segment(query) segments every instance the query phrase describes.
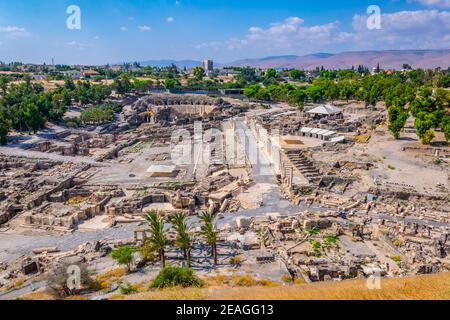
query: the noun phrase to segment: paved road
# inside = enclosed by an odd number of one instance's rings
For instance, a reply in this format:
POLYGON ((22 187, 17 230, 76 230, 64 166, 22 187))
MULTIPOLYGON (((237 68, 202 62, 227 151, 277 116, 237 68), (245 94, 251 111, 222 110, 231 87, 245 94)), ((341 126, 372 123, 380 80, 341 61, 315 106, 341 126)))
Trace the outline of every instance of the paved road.
POLYGON ((268 213, 297 214, 301 212, 301 208, 297 206, 293 206, 290 201, 283 198, 281 190, 272 167, 264 152, 259 147, 255 137, 247 125, 241 120, 236 120, 236 129, 244 132, 251 133, 245 136, 238 136, 238 143, 240 147, 245 146, 246 152, 249 155, 249 150, 258 151, 258 155, 253 154, 250 158, 257 161, 252 161, 251 177, 256 184, 264 185, 262 193, 254 196, 262 199, 262 206, 256 209, 240 211, 236 214, 230 213, 226 213, 222 215, 223 219, 220 220, 219 225, 227 223, 233 224, 236 217, 239 216, 251 217, 264 216, 268 213), (242 141, 245 137, 247 141, 242 141))
POLYGON ((39 151, 24 150, 19 148, 7 147, 0 147, 0 155, 8 156, 23 157, 37 159, 42 159, 54 161, 60 161, 74 163, 82 163, 98 165, 105 166, 110 165, 106 163, 101 163, 89 157, 77 156, 65 156, 52 153, 39 152, 39 151))
POLYGON ((89 231, 83 232, 77 231, 72 234, 57 236, 27 236, 5 233, 0 233, 0 262, 11 262, 22 256, 31 254, 32 249, 40 247, 52 247, 56 246, 61 251, 67 251, 76 249, 79 246, 87 242, 93 242, 99 240, 113 240, 128 239, 134 236, 134 230, 138 224, 134 223, 103 230, 89 231))

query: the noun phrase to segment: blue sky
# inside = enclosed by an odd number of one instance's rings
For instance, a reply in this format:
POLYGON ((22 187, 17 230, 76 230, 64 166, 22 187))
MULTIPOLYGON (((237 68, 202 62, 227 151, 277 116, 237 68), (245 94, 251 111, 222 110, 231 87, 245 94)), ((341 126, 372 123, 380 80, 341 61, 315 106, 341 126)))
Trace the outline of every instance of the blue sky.
POLYGON ((210 58, 222 62, 232 61, 237 59, 290 54, 302 55, 317 52, 339 52, 348 50, 450 48, 450 0, 380 0, 376 1, 356 0, 327 1, 283 0, 91 0, 0 0, 0 61, 50 62, 53 57, 57 63, 99 64, 154 59, 197 59, 210 58), (367 30, 367 6, 377 4, 382 12, 382 30, 367 30), (67 6, 75 4, 81 8, 81 30, 70 30, 66 28, 67 6))

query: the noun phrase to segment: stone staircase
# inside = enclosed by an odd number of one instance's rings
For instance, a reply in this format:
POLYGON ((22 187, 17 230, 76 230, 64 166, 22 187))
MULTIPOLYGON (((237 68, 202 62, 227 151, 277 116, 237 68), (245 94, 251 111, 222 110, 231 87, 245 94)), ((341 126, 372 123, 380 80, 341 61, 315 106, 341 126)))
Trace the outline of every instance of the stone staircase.
POLYGON ((297 170, 311 183, 318 184, 321 179, 321 173, 316 167, 312 160, 305 156, 303 152, 299 150, 285 150, 285 156, 290 161, 284 165, 288 168, 292 167, 297 170))

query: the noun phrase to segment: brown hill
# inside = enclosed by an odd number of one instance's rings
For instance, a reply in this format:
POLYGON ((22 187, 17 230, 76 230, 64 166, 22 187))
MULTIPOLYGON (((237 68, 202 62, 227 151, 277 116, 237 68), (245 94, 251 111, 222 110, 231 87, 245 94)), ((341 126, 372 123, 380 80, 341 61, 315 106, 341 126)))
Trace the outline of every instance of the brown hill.
POLYGON ((328 54, 322 53, 304 56, 278 56, 259 59, 249 59, 236 61, 226 65, 241 66, 248 66, 264 68, 295 68, 309 70, 322 66, 328 69, 337 69, 350 68, 353 66, 363 65, 370 68, 376 67, 378 62, 383 69, 402 69, 404 64, 408 64, 415 68, 438 68, 436 67, 446 68, 450 67, 450 48, 443 50, 405 50, 371 51, 346 52, 335 54, 328 54))

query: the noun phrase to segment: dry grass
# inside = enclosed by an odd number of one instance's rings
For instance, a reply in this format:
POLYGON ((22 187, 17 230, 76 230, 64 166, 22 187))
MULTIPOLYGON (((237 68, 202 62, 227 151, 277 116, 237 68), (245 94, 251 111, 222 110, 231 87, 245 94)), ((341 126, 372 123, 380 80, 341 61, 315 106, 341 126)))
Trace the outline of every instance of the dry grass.
POLYGON ((386 279, 381 282, 382 290, 371 290, 367 288, 365 280, 355 280, 345 281, 338 283, 321 283, 275 288, 233 288, 225 290, 218 290, 209 298, 215 300, 293 300, 431 300, 435 299, 442 300, 450 300, 450 273, 444 273, 446 274, 422 276, 398 279, 386 279))
POLYGON ((89 300, 87 296, 75 295, 77 296, 71 296, 66 298, 65 300, 74 301, 84 301, 89 300))
POLYGON ((206 289, 194 288, 183 288, 177 287, 175 288, 154 290, 146 292, 133 295, 125 296, 116 296, 112 298, 118 299, 135 300, 178 300, 205 300, 208 296, 210 290, 206 289))
POLYGON ((97 274, 96 280, 99 284, 100 288, 103 290, 107 290, 111 285, 113 283, 119 280, 127 274, 127 270, 123 268, 118 268, 109 271, 105 273, 98 275, 97 274))
POLYGON ((54 300, 56 299, 55 296, 49 293, 42 291, 36 291, 38 292, 33 292, 25 295, 20 299, 26 300, 45 301, 54 300))
POLYGON ((116 297, 121 299, 138 300, 435 300, 450 300, 450 273, 434 275, 429 275, 397 279, 385 279, 381 281, 382 290, 368 290, 365 280, 354 280, 332 283, 319 283, 288 286, 263 286, 255 280, 253 287, 229 287, 191 288, 187 289, 177 288, 140 293, 135 295, 116 297))
POLYGON ((239 276, 235 276, 232 278, 232 282, 234 286, 243 287, 251 287, 256 285, 257 283, 253 277, 249 275, 241 275, 239 276))
POLYGON ((258 285, 266 287, 276 287, 280 286, 280 284, 267 279, 261 279, 257 281, 258 285))
POLYGON ((13 285, 15 289, 18 289, 22 287, 24 283, 25 282, 23 278, 18 278, 20 279, 15 280, 13 285))

